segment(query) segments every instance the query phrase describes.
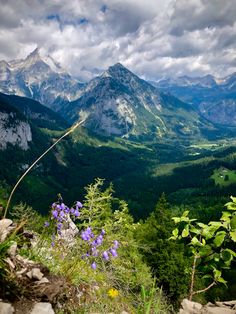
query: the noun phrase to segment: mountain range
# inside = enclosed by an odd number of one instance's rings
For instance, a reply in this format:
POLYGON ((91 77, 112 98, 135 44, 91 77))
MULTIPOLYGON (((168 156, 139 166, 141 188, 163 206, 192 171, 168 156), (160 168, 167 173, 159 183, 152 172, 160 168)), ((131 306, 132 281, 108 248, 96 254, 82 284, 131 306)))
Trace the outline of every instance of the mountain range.
MULTIPOLYGON (((65 128, 80 119, 85 119, 84 126, 98 135, 124 137, 133 140, 151 141, 182 140, 189 142, 203 138, 221 137, 228 133, 222 126, 232 127, 236 126, 236 103, 235 99, 236 89, 236 74, 220 80, 209 75, 202 78, 196 78, 182 77, 178 79, 169 79, 156 82, 148 82, 140 78, 119 63, 111 66, 100 75, 85 84, 70 76, 51 56, 41 56, 40 49, 36 49, 24 59, 0 62, 0 91, 5 94, 13 95, 10 100, 11 105, 15 106, 25 117, 35 122, 38 126, 56 129, 65 128), (25 98, 14 98, 16 94, 25 98)), ((234 135, 235 130, 231 128, 229 134, 234 135)))
POLYGON ((180 78, 163 79, 157 82, 149 82, 164 92, 168 92, 182 100, 191 104, 197 109, 202 116, 217 125, 236 127, 236 73, 234 73, 224 78, 217 78, 211 75, 207 75, 203 77, 198 77, 192 78, 187 76, 179 77, 180 78))

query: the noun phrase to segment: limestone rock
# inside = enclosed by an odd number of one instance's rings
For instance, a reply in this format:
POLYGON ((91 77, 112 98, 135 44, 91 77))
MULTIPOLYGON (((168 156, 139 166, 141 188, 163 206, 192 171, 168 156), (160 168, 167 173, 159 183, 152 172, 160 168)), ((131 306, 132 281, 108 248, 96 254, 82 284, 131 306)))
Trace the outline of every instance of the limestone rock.
POLYGON ((16 255, 17 247, 17 243, 15 242, 13 242, 9 249, 8 248, 7 253, 12 257, 14 257, 16 255))
POLYGON ((43 284, 51 282, 45 277, 42 278, 42 279, 37 282, 37 284, 43 284))
POLYGON ((184 299, 181 304, 184 311, 185 312, 181 312, 183 313, 196 314, 200 313, 201 309, 202 309, 202 305, 200 303, 189 301, 188 299, 184 299))
POLYGON ((34 268, 25 274, 31 279, 41 280, 42 279, 44 275, 43 274, 40 270, 39 268, 34 268))
POLYGON ((13 307, 10 303, 0 302, 0 314, 13 314, 15 312, 13 307))
POLYGON ((31 314, 55 314, 54 310, 53 309, 51 304, 46 302, 39 302, 37 303, 36 303, 30 313, 31 314))
POLYGON ((236 312, 235 310, 230 309, 226 307, 206 307, 202 313, 205 314, 235 314, 236 312))
POLYGON ((5 240, 7 236, 10 232, 13 229, 10 227, 13 223, 13 221, 9 219, 8 219, 5 218, 0 220, 0 243, 4 241, 5 241, 5 240))

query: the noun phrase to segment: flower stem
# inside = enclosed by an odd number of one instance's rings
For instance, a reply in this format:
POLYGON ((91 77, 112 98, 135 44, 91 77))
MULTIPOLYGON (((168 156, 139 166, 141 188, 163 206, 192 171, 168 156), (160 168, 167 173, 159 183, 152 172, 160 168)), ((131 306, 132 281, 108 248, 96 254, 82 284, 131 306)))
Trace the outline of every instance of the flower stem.
POLYGON ((30 167, 25 171, 16 183, 12 190, 8 199, 6 207, 3 218, 7 218, 6 217, 10 203, 16 189, 20 183, 23 179, 37 163, 40 160, 57 144, 64 138, 71 133, 80 125, 85 121, 85 119, 77 123, 73 126, 64 134, 52 145, 38 158, 34 161, 30 167))

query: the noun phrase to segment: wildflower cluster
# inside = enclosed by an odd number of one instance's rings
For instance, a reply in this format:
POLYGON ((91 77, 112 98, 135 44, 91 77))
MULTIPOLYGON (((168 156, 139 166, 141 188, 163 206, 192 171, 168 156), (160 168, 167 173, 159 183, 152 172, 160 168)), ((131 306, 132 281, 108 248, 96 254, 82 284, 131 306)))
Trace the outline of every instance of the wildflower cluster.
MULTIPOLYGON (((100 257, 105 261, 109 261, 113 257, 118 257, 117 251, 119 244, 118 240, 113 241, 112 245, 104 250, 104 246, 108 247, 104 243, 104 238, 106 234, 105 229, 102 229, 99 235, 95 235, 91 227, 87 227, 86 229, 81 232, 81 237, 83 241, 86 246, 86 254, 81 255, 83 259, 87 258, 91 262, 91 266, 94 270, 97 268, 96 259, 100 257)), ((74 206, 70 208, 64 204, 63 200, 60 194, 58 194, 58 201, 53 203, 51 207, 51 220, 55 223, 56 227, 56 234, 52 234, 52 242, 51 244, 54 248, 56 235, 62 235, 62 228, 68 228, 67 223, 70 223, 71 219, 74 220, 82 217, 80 211, 83 206, 81 202, 77 201, 74 206)), ((45 222, 45 227, 49 227, 49 222, 45 222)))
MULTIPOLYGON (((56 224, 56 230, 58 235, 61 235, 61 231, 64 223, 68 222, 70 219, 74 220, 78 218, 80 215, 80 211, 79 211, 83 206, 81 202, 77 201, 74 206, 70 208, 64 204, 63 200, 60 194, 58 194, 58 201, 53 203, 51 206, 51 220, 55 222, 56 224)), ((49 227, 50 223, 46 221, 44 224, 45 227, 49 227)), ((54 234, 52 237, 53 243, 52 241, 52 246, 54 246, 54 242, 55 236, 54 234)))
MULTIPOLYGON (((95 237, 91 227, 87 227, 87 229, 81 233, 81 237, 83 241, 87 242, 89 244, 89 248, 86 254, 82 256, 82 258, 89 257, 95 258, 96 257, 102 257, 104 261, 109 261, 110 257, 111 256, 116 257, 118 256, 117 251, 118 246, 119 248, 119 243, 117 240, 113 241, 113 244, 109 249, 105 250, 102 249, 101 246, 104 240, 105 232, 104 228, 99 235, 95 237)), ((97 267, 95 260, 91 265, 91 267, 95 270, 97 267)))

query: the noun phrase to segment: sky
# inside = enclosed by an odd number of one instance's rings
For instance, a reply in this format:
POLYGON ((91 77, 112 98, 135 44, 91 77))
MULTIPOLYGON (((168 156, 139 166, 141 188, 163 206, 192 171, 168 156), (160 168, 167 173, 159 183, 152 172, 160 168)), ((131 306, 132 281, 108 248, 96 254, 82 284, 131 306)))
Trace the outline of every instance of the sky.
POLYGON ((19 58, 24 58, 38 46, 43 54, 49 54, 54 58, 71 74, 85 81, 90 79, 111 65, 119 62, 137 74, 146 79, 155 80, 165 77, 173 77, 185 75, 194 76, 200 76, 211 74, 217 77, 224 77, 236 71, 236 0, 0 0, 0 60, 9 60, 19 58))

